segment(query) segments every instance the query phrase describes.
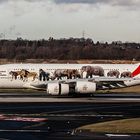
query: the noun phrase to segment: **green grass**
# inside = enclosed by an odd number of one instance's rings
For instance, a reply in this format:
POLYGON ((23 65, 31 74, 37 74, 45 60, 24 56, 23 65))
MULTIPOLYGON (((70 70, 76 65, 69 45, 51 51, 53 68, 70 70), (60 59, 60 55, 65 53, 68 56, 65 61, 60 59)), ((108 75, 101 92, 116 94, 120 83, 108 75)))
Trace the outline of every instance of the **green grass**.
POLYGON ((140 85, 136 85, 138 86, 135 86, 123 88, 110 90, 110 92, 117 92, 128 93, 126 92, 133 93, 140 93, 140 85))
POLYGON ((127 87, 123 88, 113 89, 108 90, 110 89, 104 90, 99 90, 95 92, 98 94, 103 93, 107 94, 105 93, 140 93, 140 85, 138 85, 136 86, 127 87))
POLYGON ((119 120, 104 122, 94 124, 83 126, 77 129, 78 130, 87 130, 91 132, 98 133, 107 133, 122 134, 136 134, 140 133, 140 118, 135 118, 131 119, 127 119, 119 120))

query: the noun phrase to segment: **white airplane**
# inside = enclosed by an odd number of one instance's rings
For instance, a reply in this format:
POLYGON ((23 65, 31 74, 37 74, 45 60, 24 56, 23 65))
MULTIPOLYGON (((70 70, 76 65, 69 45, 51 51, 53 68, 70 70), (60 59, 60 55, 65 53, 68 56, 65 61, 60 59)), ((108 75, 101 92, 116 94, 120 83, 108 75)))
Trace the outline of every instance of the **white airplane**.
POLYGON ((47 94, 58 95, 65 95, 73 93, 82 93, 84 94, 89 93, 93 93, 98 90, 106 89, 119 88, 131 86, 138 85, 140 84, 140 65, 139 63, 137 64, 10 64, 0 65, 0 88, 30 88, 40 90, 46 90, 47 94), (75 76, 78 75, 77 77, 75 76))

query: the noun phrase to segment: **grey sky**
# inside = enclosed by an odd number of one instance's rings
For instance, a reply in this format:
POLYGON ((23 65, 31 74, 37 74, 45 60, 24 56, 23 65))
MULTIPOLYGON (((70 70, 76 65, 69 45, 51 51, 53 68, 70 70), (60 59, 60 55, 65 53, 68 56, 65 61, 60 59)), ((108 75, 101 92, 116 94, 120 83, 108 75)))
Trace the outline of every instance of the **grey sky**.
POLYGON ((85 37, 89 37, 96 41, 111 41, 116 40, 129 41, 133 41, 140 42, 140 12, 139 8, 140 4, 140 0, 0 0, 0 38, 4 38, 15 39, 18 37, 22 37, 28 39, 40 39, 44 38, 46 39, 51 36, 55 38, 74 37, 82 37, 82 32, 85 31, 85 37))

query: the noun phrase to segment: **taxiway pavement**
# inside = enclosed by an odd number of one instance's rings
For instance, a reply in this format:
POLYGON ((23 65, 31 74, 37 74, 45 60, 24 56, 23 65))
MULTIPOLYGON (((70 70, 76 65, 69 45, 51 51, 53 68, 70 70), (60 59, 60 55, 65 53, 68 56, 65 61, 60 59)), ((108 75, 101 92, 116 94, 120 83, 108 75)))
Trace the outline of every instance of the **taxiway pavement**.
POLYGON ((102 96, 82 97, 75 97, 77 98, 69 97, 56 97, 40 95, 35 96, 35 95, 26 96, 21 94, 17 96, 17 93, 15 93, 16 96, 13 95, 12 97, 3 93, 3 96, 1 93, 0 98, 0 139, 20 140, 24 140, 24 139, 28 140, 32 139, 36 140, 45 139, 50 139, 55 140, 53 139, 61 140, 65 139, 72 140, 70 139, 83 140, 94 139, 98 140, 103 139, 101 140, 123 139, 121 140, 128 139, 140 139, 139 135, 135 135, 128 137, 118 136, 120 137, 110 137, 106 135, 94 135, 77 134, 73 131, 78 127, 89 124, 106 121, 119 119, 140 117, 140 99, 137 94, 137 96, 127 96, 124 98, 111 96, 107 97, 102 96), (31 121, 27 121, 27 118, 31 118, 36 119, 40 118, 46 120, 44 121, 37 122, 31 121), (8 119, 4 120, 5 116, 8 119), (15 120, 19 117, 20 119, 15 120))

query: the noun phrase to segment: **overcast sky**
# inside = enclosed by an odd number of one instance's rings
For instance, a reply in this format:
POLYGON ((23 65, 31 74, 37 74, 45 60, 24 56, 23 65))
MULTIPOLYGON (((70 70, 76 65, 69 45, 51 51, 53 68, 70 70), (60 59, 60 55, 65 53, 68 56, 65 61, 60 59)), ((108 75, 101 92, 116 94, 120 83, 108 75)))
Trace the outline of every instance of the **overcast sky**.
POLYGON ((91 38, 96 41, 115 41, 117 40, 133 42, 131 41, 140 42, 140 0, 0 0, 0 38, 16 39, 17 37, 21 37, 24 39, 48 39, 50 36, 56 38, 82 37, 83 31, 85 32, 85 38, 91 38))

